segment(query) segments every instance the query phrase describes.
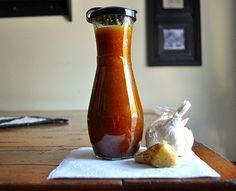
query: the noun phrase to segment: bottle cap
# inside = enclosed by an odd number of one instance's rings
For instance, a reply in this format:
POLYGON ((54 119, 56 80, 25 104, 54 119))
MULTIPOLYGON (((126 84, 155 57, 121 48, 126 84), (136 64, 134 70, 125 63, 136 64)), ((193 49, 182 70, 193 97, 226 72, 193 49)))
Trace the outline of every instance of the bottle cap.
POLYGON ((112 6, 108 7, 96 7, 92 8, 87 11, 86 16, 88 22, 92 23, 92 19, 98 16, 107 15, 116 15, 114 14, 128 16, 132 18, 134 22, 136 21, 136 17, 137 11, 132 9, 121 7, 117 7, 112 6))

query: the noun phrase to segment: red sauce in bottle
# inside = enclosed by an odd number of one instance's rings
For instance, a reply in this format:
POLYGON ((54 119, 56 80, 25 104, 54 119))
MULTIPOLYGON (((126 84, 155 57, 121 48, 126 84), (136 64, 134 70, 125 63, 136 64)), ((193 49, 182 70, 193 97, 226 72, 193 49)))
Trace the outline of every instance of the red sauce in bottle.
POLYGON ((130 158, 139 148, 139 144, 141 140, 143 131, 143 113, 131 65, 131 44, 132 28, 129 26, 107 26, 99 28, 95 30, 97 45, 97 50, 98 54, 97 59, 97 68, 89 107, 88 114, 88 127, 90 139, 96 156, 108 159, 130 158))

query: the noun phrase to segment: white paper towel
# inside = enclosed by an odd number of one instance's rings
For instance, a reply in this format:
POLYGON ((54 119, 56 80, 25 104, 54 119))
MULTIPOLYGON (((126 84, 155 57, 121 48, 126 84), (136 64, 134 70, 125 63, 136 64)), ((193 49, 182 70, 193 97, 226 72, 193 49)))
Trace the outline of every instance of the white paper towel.
POLYGON ((183 157, 180 157, 179 163, 177 166, 170 168, 156 168, 143 164, 135 163, 134 159, 127 159, 111 161, 98 159, 95 156, 91 147, 83 147, 71 151, 70 155, 62 161, 60 165, 49 174, 48 179, 63 178, 102 178, 100 179, 109 178, 186 178, 209 177, 221 177, 218 173, 211 168, 203 161, 192 152, 191 152, 183 157))

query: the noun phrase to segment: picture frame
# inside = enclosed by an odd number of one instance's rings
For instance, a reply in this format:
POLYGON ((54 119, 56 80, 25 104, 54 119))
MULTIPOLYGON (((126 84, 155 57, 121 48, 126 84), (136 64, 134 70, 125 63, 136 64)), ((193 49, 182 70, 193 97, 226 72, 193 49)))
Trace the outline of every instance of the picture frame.
POLYGON ((0 18, 13 17, 18 17, 39 16, 44 16, 61 15, 66 16, 64 17, 68 19, 66 20, 72 21, 72 17, 71 4, 72 6, 71 0, 20 0, 0 0, 0 18))
POLYGON ((147 60, 148 66, 201 66, 201 44, 200 21, 200 4, 199 0, 159 0, 160 1, 153 0, 149 0, 146 5, 147 15, 147 60), (163 5, 164 1, 166 3, 165 8, 163 5))

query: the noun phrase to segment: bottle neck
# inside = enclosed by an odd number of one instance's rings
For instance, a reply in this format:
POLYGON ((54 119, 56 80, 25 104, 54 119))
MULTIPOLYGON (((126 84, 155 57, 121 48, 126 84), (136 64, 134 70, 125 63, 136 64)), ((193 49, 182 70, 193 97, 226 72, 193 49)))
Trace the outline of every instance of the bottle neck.
POLYGON ((121 56, 126 59, 129 60, 131 55, 131 46, 132 30, 132 26, 128 25, 121 26, 117 25, 113 25, 111 26, 106 26, 98 28, 95 29, 96 40, 97 46, 97 53, 98 57, 103 56, 121 56))

